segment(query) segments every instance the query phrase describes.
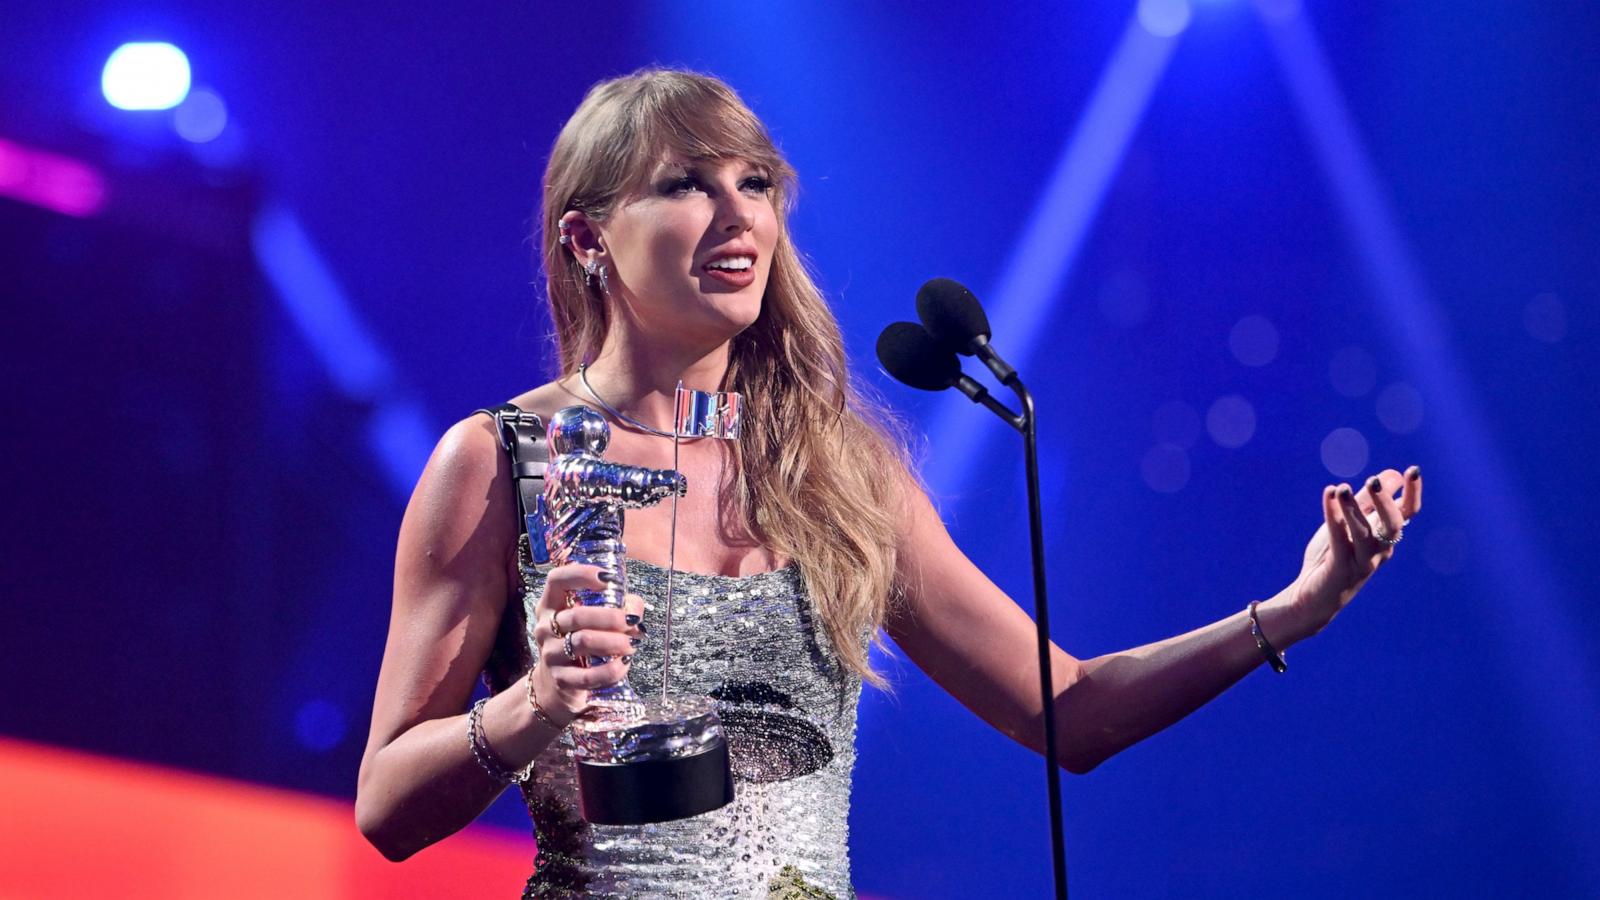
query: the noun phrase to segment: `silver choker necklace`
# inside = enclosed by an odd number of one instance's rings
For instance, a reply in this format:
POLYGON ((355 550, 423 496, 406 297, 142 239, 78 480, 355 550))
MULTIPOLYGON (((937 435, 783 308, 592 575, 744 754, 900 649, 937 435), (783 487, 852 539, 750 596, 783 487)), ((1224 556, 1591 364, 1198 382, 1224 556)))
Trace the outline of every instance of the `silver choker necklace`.
MULTIPOLYGON (((631 417, 614 407, 599 395, 589 382, 587 375, 587 362, 579 364, 578 369, 581 383, 592 398, 604 410, 618 420, 645 432, 669 439, 677 437, 672 433, 658 429, 631 417)), ((688 439, 699 439, 700 435, 683 435, 688 439)))

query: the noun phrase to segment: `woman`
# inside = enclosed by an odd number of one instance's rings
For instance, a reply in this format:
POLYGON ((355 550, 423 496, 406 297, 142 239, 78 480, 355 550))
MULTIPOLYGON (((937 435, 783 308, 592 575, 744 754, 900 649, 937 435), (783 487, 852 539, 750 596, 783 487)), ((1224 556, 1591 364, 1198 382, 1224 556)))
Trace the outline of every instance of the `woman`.
MULTIPOLYGON (((1042 751, 1037 673, 1015 661, 1032 658, 1033 622, 958 550, 905 463, 899 443, 867 422, 884 420, 852 391, 837 326, 789 240, 784 220, 793 174, 752 112, 720 81, 686 72, 651 70, 595 86, 557 139, 545 177, 542 251, 562 376, 512 401, 544 418, 575 403, 606 411, 613 432, 607 459, 656 468, 674 467, 669 425, 674 386, 742 392, 748 409, 739 441, 685 441, 678 464, 691 488, 677 509, 673 690, 716 695, 748 730, 736 750, 737 800, 726 809, 654 827, 590 826, 577 818, 564 728, 585 708, 588 690, 630 677, 643 694, 660 690, 658 633, 671 510, 664 506, 627 514, 629 608, 567 608, 567 592, 603 587, 592 567, 565 565, 540 576, 521 559, 509 466, 488 416, 458 422, 439 443, 408 507, 398 545, 393 614, 358 791, 357 816, 364 835, 396 861, 470 823, 517 774, 535 823, 540 853, 528 895, 850 896, 846 832, 856 704, 863 681, 880 682, 867 666, 867 642, 882 630, 932 678, 986 721, 1026 746, 1042 751), (464 715, 475 677, 488 667, 502 690, 464 715), (578 665, 587 655, 615 657, 603 667, 578 665)), ((1307 548, 1302 574, 1274 597, 1193 632, 1087 661, 1053 648, 1060 764, 1078 774, 1176 721, 1288 646, 1323 629, 1386 558, 1420 504, 1422 481, 1416 469, 1322 492, 1323 523, 1307 548)))

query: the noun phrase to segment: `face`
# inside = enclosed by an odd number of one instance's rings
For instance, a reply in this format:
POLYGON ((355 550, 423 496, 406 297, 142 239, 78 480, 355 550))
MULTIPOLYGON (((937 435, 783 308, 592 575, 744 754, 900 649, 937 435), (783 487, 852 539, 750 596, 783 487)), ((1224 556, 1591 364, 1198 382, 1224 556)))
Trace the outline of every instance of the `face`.
POLYGON ((622 303, 629 318, 654 335, 673 335, 711 347, 727 340, 754 322, 760 311, 778 236, 778 218, 773 203, 773 185, 766 171, 741 160, 699 161, 667 160, 655 168, 642 191, 620 202, 607 220, 597 224, 600 261, 608 266, 612 301, 622 303))

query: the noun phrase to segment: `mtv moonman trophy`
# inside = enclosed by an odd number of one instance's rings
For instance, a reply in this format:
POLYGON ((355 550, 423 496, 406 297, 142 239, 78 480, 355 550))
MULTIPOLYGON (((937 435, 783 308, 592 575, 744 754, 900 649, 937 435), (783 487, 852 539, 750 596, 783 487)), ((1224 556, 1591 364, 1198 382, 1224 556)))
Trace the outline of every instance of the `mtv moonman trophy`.
MULTIPOLYGON (((643 824, 689 817, 724 806, 734 798, 728 746, 711 697, 670 694, 666 666, 670 664, 671 566, 669 562, 662 696, 641 698, 625 678, 616 685, 591 691, 591 707, 572 724, 582 817, 594 824, 643 824)), ((586 406, 572 406, 554 414, 546 430, 550 454, 545 490, 548 547, 553 565, 574 562, 595 565, 613 576, 602 591, 576 591, 576 603, 622 608, 626 590, 625 547, 621 539, 624 509, 646 507, 684 494, 688 485, 680 472, 610 463, 600 458, 608 444, 610 428, 601 415, 586 406)), ((681 437, 738 437, 738 395, 689 391, 678 388, 674 443, 681 437)), ((589 665, 603 665, 609 658, 590 657, 589 665)))

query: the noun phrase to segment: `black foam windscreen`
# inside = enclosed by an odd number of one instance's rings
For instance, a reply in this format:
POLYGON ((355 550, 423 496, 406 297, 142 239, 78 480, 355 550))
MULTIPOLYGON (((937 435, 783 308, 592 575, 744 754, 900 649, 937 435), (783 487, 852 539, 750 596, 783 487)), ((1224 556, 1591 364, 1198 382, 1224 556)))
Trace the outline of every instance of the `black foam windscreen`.
POLYGON ((977 350, 973 340, 980 337, 986 341, 991 335, 990 326, 982 306, 969 289, 954 280, 943 278, 936 278, 927 282, 919 289, 916 299, 917 311, 927 331, 937 340, 951 350, 964 355, 971 355, 977 350))
POLYGON ((909 322, 895 322, 886 327, 880 335, 876 347, 878 359, 889 374, 905 384, 924 390, 935 391, 943 390, 953 385, 961 374, 960 365, 955 354, 930 335, 922 325, 909 322))

